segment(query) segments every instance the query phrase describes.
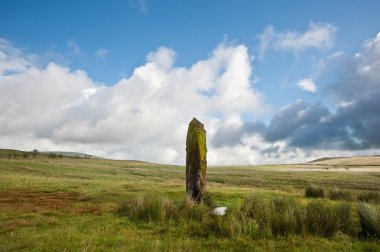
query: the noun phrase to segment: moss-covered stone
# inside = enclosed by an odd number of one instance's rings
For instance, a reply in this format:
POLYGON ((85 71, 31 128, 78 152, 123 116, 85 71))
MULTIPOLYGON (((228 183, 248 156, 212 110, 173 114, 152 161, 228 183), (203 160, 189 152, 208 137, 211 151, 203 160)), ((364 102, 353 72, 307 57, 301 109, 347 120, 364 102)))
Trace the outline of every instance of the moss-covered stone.
POLYGON ((186 192, 190 198, 196 201, 202 201, 206 186, 206 175, 207 161, 206 132, 202 123, 195 118, 190 122, 187 134, 186 147, 186 192))

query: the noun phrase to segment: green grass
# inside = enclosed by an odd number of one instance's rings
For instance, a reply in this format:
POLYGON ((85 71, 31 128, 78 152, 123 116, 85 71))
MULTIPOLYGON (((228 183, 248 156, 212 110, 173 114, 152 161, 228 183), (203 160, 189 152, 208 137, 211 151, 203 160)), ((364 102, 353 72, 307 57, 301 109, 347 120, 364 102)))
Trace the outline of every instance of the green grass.
MULTIPOLYGON (((134 161, 119 161, 99 159, 77 159, 71 158, 53 159, 43 156, 23 158, 20 154, 17 158, 0 157, 0 251, 103 251, 107 250, 126 251, 269 251, 277 250, 308 251, 334 250, 341 251, 378 251, 380 246, 378 238, 371 230, 377 230, 378 215, 374 214, 379 208, 379 202, 369 199, 365 209, 355 198, 365 199, 361 195, 371 195, 380 193, 379 172, 341 172, 321 171, 299 172, 291 170, 292 165, 263 166, 208 167, 207 199, 202 205, 193 204, 185 199, 185 170, 183 166, 160 165, 134 161), (352 197, 348 200, 344 197, 337 200, 304 198, 305 189, 311 184, 324 188, 327 192, 335 190, 349 192, 352 197), (229 206, 227 216, 215 216, 211 214, 210 205, 229 206)), ((311 170, 316 165, 310 165, 311 170)))

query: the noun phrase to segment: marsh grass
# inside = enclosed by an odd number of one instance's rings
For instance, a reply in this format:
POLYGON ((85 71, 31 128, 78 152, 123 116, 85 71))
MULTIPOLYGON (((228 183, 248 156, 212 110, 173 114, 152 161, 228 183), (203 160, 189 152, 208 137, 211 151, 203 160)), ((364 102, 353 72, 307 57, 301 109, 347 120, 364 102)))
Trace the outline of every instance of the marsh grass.
POLYGON ((320 187, 309 186, 305 188, 305 197, 310 198, 323 198, 324 196, 324 188, 320 187))
POLYGON ((334 202, 322 199, 317 199, 304 202, 294 197, 290 196, 279 195, 268 198, 263 197, 259 194, 253 194, 244 198, 243 203, 231 206, 227 211, 226 216, 218 216, 212 214, 212 208, 209 208, 205 203, 198 204, 188 199, 177 200, 173 200, 164 195, 153 195, 141 194, 130 201, 123 204, 119 212, 132 220, 154 222, 172 222, 186 227, 188 231, 192 236, 203 237, 219 237, 230 238, 234 237, 269 238, 276 236, 284 236, 306 234, 323 237, 332 237, 338 232, 355 237, 357 234, 358 224, 354 219, 352 203, 346 202, 334 202))
POLYGON ((164 196, 156 195, 140 194, 131 200, 124 203, 119 210, 120 213, 129 217, 133 219, 139 220, 150 221, 161 221, 166 220, 171 218, 175 218, 173 208, 174 208, 173 203, 168 197, 164 196))
POLYGON ((253 219, 257 222, 260 232, 264 234, 270 232, 270 228, 272 211, 273 211, 272 206, 268 203, 271 203, 266 199, 262 198, 262 196, 258 194, 254 194, 246 197, 245 198, 240 208, 240 211, 243 216, 242 220, 243 219, 245 218, 249 219, 253 219))
POLYGON ((249 237, 254 238, 258 238, 261 232, 260 227, 258 223, 255 219, 250 218, 246 213, 240 211, 240 207, 234 205, 227 210, 227 218, 229 226, 229 235, 232 237, 238 237, 243 235, 247 235, 249 237))
POLYGON ((305 228, 303 224, 306 218, 305 215, 305 210, 302 204, 292 197, 287 196, 287 197, 282 196, 276 197, 272 199, 273 210, 272 215, 271 225, 273 234, 276 235, 286 236, 292 234, 301 234, 305 232, 305 228))
POLYGON ((187 197, 180 200, 173 200, 166 195, 157 194, 157 193, 148 194, 142 193, 131 200, 123 203, 119 210, 119 213, 135 220, 154 221, 162 222, 169 221, 175 221, 175 222, 187 220, 203 221, 206 217, 210 215, 210 208, 203 203, 197 204, 187 197))
POLYGON ((352 201, 353 199, 352 193, 350 191, 346 190, 341 190, 336 188, 334 189, 329 191, 329 196, 330 200, 337 200, 352 201))
POLYGON ((258 225, 260 231, 265 237, 269 234, 276 236, 285 236, 297 234, 310 234, 325 237, 331 237, 339 231, 348 234, 353 234, 355 224, 352 218, 352 213, 351 204, 346 202, 334 203, 324 200, 314 200, 304 203, 294 197, 284 196, 275 196, 268 200, 262 199, 257 196, 253 196, 245 199, 241 208, 241 214, 248 219, 253 219, 258 225))
POLYGON ((358 210, 359 217, 360 219, 361 231, 360 235, 363 237, 368 237, 376 239, 380 239, 380 207, 365 203, 360 203, 358 210))
POLYGON ((373 203, 379 203, 380 201, 380 193, 376 192, 365 192, 357 195, 357 200, 362 202, 373 203))
MULTIPOLYGON (((184 184, 184 167, 152 164, 133 161, 121 161, 97 159, 77 159, 73 158, 49 159, 40 155, 34 159, 18 157, 17 159, 0 158, 0 251, 264 251, 287 250, 314 251, 332 250, 377 251, 380 245, 378 236, 370 235, 361 235, 362 239, 358 239, 358 234, 371 229, 372 222, 364 222, 363 229, 360 222, 358 202, 350 201, 350 216, 344 208, 340 214, 334 213, 339 222, 332 236, 326 238, 318 234, 311 233, 307 224, 307 206, 318 199, 303 197, 305 187, 310 184, 350 191, 354 196, 366 191, 379 192, 380 182, 378 173, 355 172, 355 176, 348 172, 301 172, 287 171, 288 166, 264 166, 208 167, 208 195, 203 204, 196 204, 186 199, 184 184), (214 205, 229 207, 225 216, 215 216, 210 212, 214 205), (212 181, 224 181, 222 184, 212 181)), ((331 201, 322 199, 327 208, 336 207, 347 200, 331 201)), ((374 220, 373 216, 362 211, 362 219, 374 220)), ((370 200, 372 206, 379 206, 376 202, 370 200)), ((311 217, 312 210, 308 210, 311 217)))
POLYGON ((350 213, 351 209, 351 204, 344 202, 342 203, 332 204, 327 201, 321 200, 314 200, 309 203, 306 208, 306 222, 309 233, 320 236, 325 237, 329 237, 333 236, 336 232, 340 231, 344 232, 351 229, 352 222, 350 213))

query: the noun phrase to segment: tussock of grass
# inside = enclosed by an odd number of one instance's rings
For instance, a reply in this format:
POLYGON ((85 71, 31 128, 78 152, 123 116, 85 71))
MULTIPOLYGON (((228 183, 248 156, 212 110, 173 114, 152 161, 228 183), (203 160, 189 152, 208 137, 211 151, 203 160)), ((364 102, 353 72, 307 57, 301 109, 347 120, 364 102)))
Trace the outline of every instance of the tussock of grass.
POLYGON ((305 189, 305 197, 310 198, 323 198, 324 196, 324 188, 320 187, 319 187, 310 186, 305 189))
POLYGON ((334 190, 329 191, 329 196, 330 200, 340 200, 351 201, 353 198, 351 192, 346 190, 332 189, 334 190))
POLYGON ((306 222, 309 233, 320 236, 326 237, 330 237, 339 231, 344 232, 351 229, 350 227, 352 223, 350 211, 351 211, 351 205, 345 202, 334 205, 326 201, 320 200, 316 200, 309 203, 306 208, 306 222))
POLYGON ((325 200, 314 200, 304 204, 293 197, 276 196, 268 200, 262 199, 257 196, 253 196, 245 199, 241 208, 241 214, 247 219, 253 219, 258 225, 259 231, 265 236, 269 234, 277 236, 285 236, 293 234, 298 234, 307 233, 318 236, 326 237, 330 237, 339 231, 348 234, 352 233, 354 223, 352 219, 351 210, 351 204, 346 202, 338 203, 331 203, 325 200))
POLYGON ((376 238, 379 239, 380 237, 380 207, 364 203, 359 204, 358 212, 360 220, 361 230, 361 236, 366 237, 376 238))
POLYGON ((119 212, 131 218, 139 220, 152 221, 166 221, 173 220, 171 221, 186 220, 190 219, 193 220, 202 221, 206 216, 210 215, 210 209, 204 204, 195 204, 192 200, 185 198, 184 200, 174 201, 165 195, 155 194, 140 194, 130 201, 124 203, 120 208, 119 212))
POLYGON ((241 209, 236 206, 234 206, 229 209, 228 210, 227 215, 229 227, 229 234, 232 238, 232 236, 237 236, 246 235, 252 238, 257 238, 259 235, 261 231, 260 230, 260 226, 256 220, 251 218, 244 213, 239 210, 241 209))
POLYGON ((266 232, 270 229, 270 225, 272 210, 271 206, 268 201, 262 198, 258 195, 254 194, 249 196, 245 198, 240 209, 241 214, 245 217, 244 218, 257 220, 256 221, 257 223, 261 232, 266 232))
POLYGON ((365 192, 367 193, 362 193, 357 195, 357 200, 360 201, 370 203, 379 203, 380 201, 380 193, 374 192, 365 192))
POLYGON ((184 198, 184 199, 177 201, 178 209, 178 218, 181 220, 185 221, 185 222, 189 220, 199 221, 201 222, 211 215, 211 210, 208 206, 203 203, 198 204, 193 201, 189 198, 184 198))
POLYGON ((142 194, 124 204, 119 211, 133 220, 140 220, 162 222, 171 221, 186 227, 191 236, 202 237, 222 237, 227 238, 244 236, 254 238, 269 238, 273 236, 283 236, 303 234, 310 234, 315 236, 330 237, 339 232, 349 235, 355 236, 358 224, 354 221, 351 203, 347 202, 333 202, 326 200, 319 199, 310 201, 306 203, 294 197, 278 195, 270 198, 264 198, 259 194, 254 194, 245 198, 241 204, 231 206, 227 211, 226 216, 218 216, 211 214, 211 209, 203 203, 198 204, 188 199, 174 201, 166 196, 142 194))
POLYGON ((144 194, 137 195, 132 201, 125 203, 120 210, 120 212, 130 217, 135 218, 140 220, 153 221, 161 221, 170 219, 175 217, 174 205, 172 201, 168 197, 156 195, 155 197, 144 194))
POLYGON ((271 225, 273 234, 278 235, 285 236, 291 234, 299 234, 304 233, 305 229, 303 223, 305 223, 305 210, 302 205, 298 202, 292 197, 276 197, 272 199, 273 209, 271 225))

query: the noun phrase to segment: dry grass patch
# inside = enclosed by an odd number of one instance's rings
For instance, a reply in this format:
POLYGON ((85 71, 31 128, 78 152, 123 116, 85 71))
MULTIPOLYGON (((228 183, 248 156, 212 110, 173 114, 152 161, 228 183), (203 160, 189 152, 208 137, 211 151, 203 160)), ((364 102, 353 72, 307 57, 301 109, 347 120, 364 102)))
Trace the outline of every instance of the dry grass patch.
POLYGON ((48 210, 61 210, 70 208, 76 202, 82 200, 81 194, 74 192, 38 192, 18 190, 12 190, 4 192, 0 192, 0 209, 13 209, 18 211, 27 212, 32 212, 48 210))

